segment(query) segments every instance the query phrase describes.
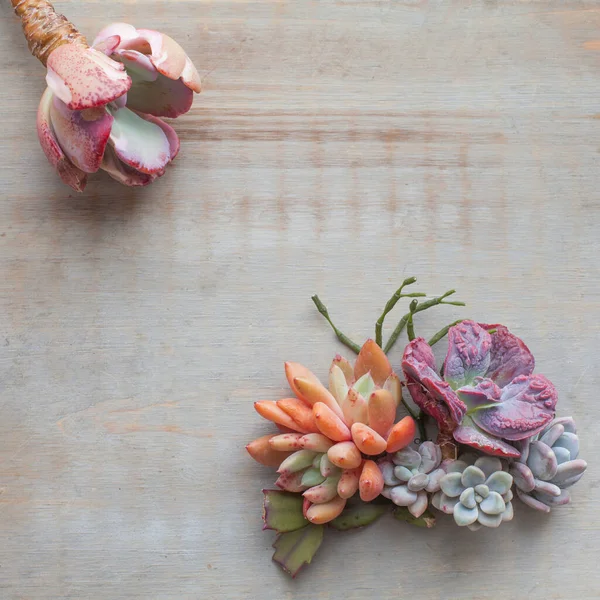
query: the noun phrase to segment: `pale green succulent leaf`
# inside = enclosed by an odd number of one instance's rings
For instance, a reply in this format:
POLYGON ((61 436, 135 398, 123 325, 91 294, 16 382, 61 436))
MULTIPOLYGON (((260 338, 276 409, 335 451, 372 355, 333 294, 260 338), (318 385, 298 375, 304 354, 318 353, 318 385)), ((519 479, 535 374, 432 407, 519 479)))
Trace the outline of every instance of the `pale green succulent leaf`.
POLYGON ((294 578, 303 566, 311 563, 322 542, 324 533, 324 526, 310 524, 300 529, 278 535, 273 545, 275 552, 273 556, 273 561, 279 564, 283 570, 287 572, 294 578))

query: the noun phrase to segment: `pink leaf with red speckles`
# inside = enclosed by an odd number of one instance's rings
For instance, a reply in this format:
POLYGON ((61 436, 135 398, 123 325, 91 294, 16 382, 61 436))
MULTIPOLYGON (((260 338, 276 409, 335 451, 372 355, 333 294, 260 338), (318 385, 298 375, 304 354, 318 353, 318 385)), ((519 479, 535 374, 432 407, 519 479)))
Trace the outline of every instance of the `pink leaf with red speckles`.
POLYGON ((432 350, 423 338, 417 338, 409 343, 405 350, 402 362, 402 367, 407 378, 411 395, 416 404, 437 420, 440 427, 449 428, 448 415, 455 423, 460 423, 466 412, 467 407, 458 397, 447 382, 443 381, 434 369, 435 365, 432 350), (416 387, 415 383, 421 384, 421 391, 416 387))
POLYGON ((131 86, 131 80, 125 70, 124 66, 111 59, 101 52, 90 48, 86 48, 77 44, 64 44, 50 54, 47 65, 47 82, 54 94, 72 110, 82 110, 106 105, 125 94, 131 86))
POLYGON ((87 181, 87 174, 83 171, 71 163, 60 146, 52 127, 50 114, 53 96, 51 89, 47 88, 42 96, 38 110, 37 121, 37 128, 39 141, 44 152, 52 166, 56 169, 64 183, 68 185, 78 192, 82 192, 85 188, 87 181))
POLYGON ((528 376, 520 375, 509 384, 503 388, 499 403, 493 407, 475 412, 472 417, 474 422, 483 430, 493 435, 509 440, 519 440, 530 437, 541 430, 554 416, 557 399, 557 393, 552 383, 542 375, 537 374, 528 376))
POLYGON ((496 330, 491 335, 492 344, 490 354, 490 362, 486 376, 491 379, 500 387, 504 387, 519 375, 529 375, 533 372, 535 365, 535 360, 529 349, 521 339, 514 335, 503 325, 492 325, 480 324, 485 330, 496 330))
POLYGON ((448 333, 449 347, 443 368, 444 378, 454 389, 471 384, 476 377, 485 375, 490 364, 491 335, 475 322, 466 320, 451 328, 448 333))
POLYGON ((509 444, 483 431, 475 424, 470 416, 466 416, 463 420, 462 424, 454 430, 453 435, 455 440, 459 443, 473 447, 487 454, 498 456, 517 458, 520 456, 520 452, 515 448, 509 444))
POLYGON ((50 110, 52 126, 61 147, 74 165, 87 173, 94 173, 99 170, 110 134, 113 122, 113 118, 104 107, 93 108, 82 111, 72 111, 60 100, 54 96, 50 110))

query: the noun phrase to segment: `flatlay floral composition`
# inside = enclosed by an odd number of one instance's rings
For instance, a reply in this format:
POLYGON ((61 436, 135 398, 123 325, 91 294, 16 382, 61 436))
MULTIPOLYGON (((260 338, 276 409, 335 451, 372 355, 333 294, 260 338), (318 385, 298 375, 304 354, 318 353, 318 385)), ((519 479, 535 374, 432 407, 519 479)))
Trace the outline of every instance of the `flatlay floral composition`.
POLYGON ((358 355, 353 363, 337 354, 330 365, 327 386, 303 364, 285 362, 285 373, 291 392, 285 399, 257 401, 254 406, 258 413, 277 428, 246 446, 253 460, 276 470, 275 488, 263 490, 263 528, 276 530, 273 560, 294 577, 315 556, 327 529, 348 530, 370 525, 391 508, 395 519, 428 529, 434 526, 439 515, 449 515, 457 526, 471 529, 496 528, 514 518, 516 496, 525 506, 546 513, 571 501, 570 489, 585 473, 587 463, 578 457, 579 443, 573 418, 556 416, 557 390, 545 376, 534 372, 536 361, 524 342, 502 325, 460 320, 444 328, 427 341, 415 335, 415 315, 437 305, 465 305, 452 299, 454 290, 430 299, 423 293, 404 291, 417 280, 406 279, 385 307, 375 326, 375 336, 359 346, 334 326, 327 308, 316 295, 312 298, 318 310, 327 319, 340 341, 358 355), (382 339, 384 319, 401 298, 411 298, 409 310, 400 320, 385 346, 382 339), (401 360, 401 376, 396 373, 387 355, 405 329, 409 338, 401 360), (446 337, 449 345, 441 368, 437 367, 432 347, 446 337))
POLYGON ((127 186, 146 186, 162 176, 179 151, 180 145, 176 131, 161 118, 175 118, 189 111, 192 105, 194 92, 200 93, 201 81, 196 68, 179 44, 163 33, 134 27, 124 23, 115 23, 101 30, 91 47, 71 22, 57 13, 47 0, 11 0, 16 13, 20 17, 30 50, 47 68, 46 81, 48 86, 40 101, 37 120, 38 135, 43 151, 64 182, 77 191, 83 191, 89 175, 103 169, 114 179, 127 186))

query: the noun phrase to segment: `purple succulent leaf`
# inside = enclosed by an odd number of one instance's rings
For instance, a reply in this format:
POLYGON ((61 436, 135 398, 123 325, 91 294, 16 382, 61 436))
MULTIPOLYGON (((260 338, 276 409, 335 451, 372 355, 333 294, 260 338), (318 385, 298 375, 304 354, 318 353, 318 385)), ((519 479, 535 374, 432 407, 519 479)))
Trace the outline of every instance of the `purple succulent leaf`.
POLYGON ((300 529, 278 535, 273 545, 275 552, 273 556, 273 561, 277 563, 294 578, 300 570, 305 564, 309 564, 318 550, 323 540, 324 526, 310 524, 300 529))
POLYGON ((471 416, 465 416, 460 426, 455 429, 453 433, 454 438, 458 443, 474 447, 486 454, 505 457, 516 458, 520 457, 520 452, 515 448, 502 440, 490 435, 486 432, 480 429, 474 422, 471 416))
POLYGON ((502 391, 491 379, 485 378, 476 378, 474 382, 477 385, 471 386, 466 386, 459 388, 456 392, 459 398, 470 408, 472 408, 493 403, 500 402, 502 391))
POLYGON ((536 483, 535 477, 528 466, 520 462, 515 462, 510 465, 509 472, 512 476, 516 486, 522 491, 527 493, 532 491, 535 489, 536 483))
POLYGON ((569 504, 571 499, 569 490, 562 490, 560 496, 554 496, 550 495, 540 492, 534 492, 535 498, 541 502, 549 507, 560 506, 564 505, 569 504))
POLYGON ((523 492, 517 487, 516 491, 519 498, 522 502, 531 508, 545 513, 549 513, 552 511, 548 505, 541 501, 528 494, 523 492))
POLYGON ((473 420, 480 428, 492 435, 508 440, 519 440, 530 437, 539 432, 553 419, 557 398, 557 393, 552 383, 542 375, 537 374, 528 376, 520 375, 502 390, 501 401, 496 406, 478 411, 473 414, 473 420))
POLYGON ((402 366, 407 380, 407 386, 415 403, 428 414, 436 419, 441 430, 452 429, 456 423, 460 423, 466 413, 467 407, 458 397, 447 382, 440 377, 435 370, 435 366, 432 350, 423 338, 417 338, 409 343, 405 350, 402 362, 402 366))
POLYGON ((490 364, 491 336, 484 328, 472 321, 464 321, 449 329, 448 336, 449 346, 447 355, 443 367, 444 379, 455 389, 471 384, 475 378, 484 376, 488 370, 490 364))
POLYGON ((490 362, 485 376, 493 380, 501 389, 520 375, 529 375, 534 372, 535 360, 531 352, 521 339, 513 334, 503 325, 492 325, 480 324, 485 330, 496 330, 491 336, 490 362))

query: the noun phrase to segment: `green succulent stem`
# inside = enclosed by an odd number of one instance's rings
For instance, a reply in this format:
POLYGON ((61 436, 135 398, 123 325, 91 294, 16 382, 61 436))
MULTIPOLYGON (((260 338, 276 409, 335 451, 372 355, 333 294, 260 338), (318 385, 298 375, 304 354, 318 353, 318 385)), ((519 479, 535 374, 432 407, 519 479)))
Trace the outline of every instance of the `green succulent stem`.
POLYGON ((418 300, 413 300, 409 307, 409 317, 407 321, 407 333, 409 341, 413 341, 416 337, 414 329, 414 325, 413 316, 414 315, 418 305, 418 300))
POLYGON ((320 314, 327 320, 339 340, 347 347, 357 354, 359 354, 361 347, 353 341, 336 327, 330 318, 327 307, 323 303, 317 295, 311 296, 311 298, 320 314))
POLYGON ((425 297, 426 293, 413 293, 403 294, 402 292, 405 287, 414 283, 417 281, 417 277, 409 277, 403 281, 401 285, 387 303, 381 315, 377 321, 375 327, 375 341, 381 348, 382 344, 382 331, 384 320, 387 315, 395 306, 401 298, 408 298, 425 297))
POLYGON ((455 301, 446 301, 447 298, 457 292, 454 290, 449 290, 444 294, 421 303, 415 307, 414 312, 405 314, 400 320, 385 346, 383 351, 387 354, 392 348, 396 342, 399 336, 407 325, 410 318, 415 314, 441 304, 457 306, 465 306, 465 302, 455 301))
POLYGON ((460 319, 453 322, 443 328, 434 335, 428 342, 429 346, 433 346, 442 339, 448 334, 450 328, 460 323, 466 319, 460 319))

